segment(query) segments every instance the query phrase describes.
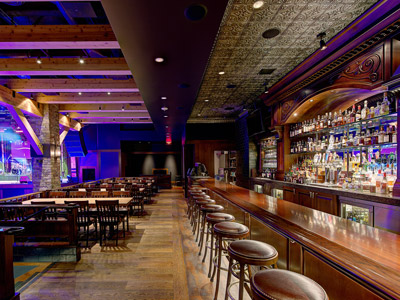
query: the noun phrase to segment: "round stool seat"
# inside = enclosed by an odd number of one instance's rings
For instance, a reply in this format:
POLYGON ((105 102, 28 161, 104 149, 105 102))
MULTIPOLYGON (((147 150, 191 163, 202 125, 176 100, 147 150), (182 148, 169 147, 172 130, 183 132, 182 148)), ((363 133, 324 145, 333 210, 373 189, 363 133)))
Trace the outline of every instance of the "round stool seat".
POLYGON ((214 229, 214 233, 228 238, 242 238, 248 235, 249 234, 249 230, 247 226, 234 222, 222 222, 215 224, 213 228, 214 229))
POLYGON ((311 300, 327 300, 328 297, 325 291, 319 284, 303 275, 291 271, 275 269, 269 269, 267 270, 259 271, 251 278, 251 286, 253 293, 254 299, 259 300, 269 299, 272 300, 286 299, 311 300))
POLYGON ((211 197, 207 195, 193 195, 193 197, 192 195, 193 199, 197 200, 198 199, 210 199, 211 197))
POLYGON ((235 217, 229 214, 223 213, 208 213, 206 216, 206 221, 211 224, 215 224, 221 222, 225 222, 234 221, 235 219, 235 217))
POLYGON ((203 191, 199 190, 195 190, 193 191, 189 191, 189 193, 193 195, 196 194, 205 194, 203 195, 207 194, 203 191))
POLYGON ((211 212, 216 212, 224 210, 224 207, 220 205, 212 204, 207 204, 200 206, 200 210, 206 213, 211 212))
POLYGON ((213 204, 215 203, 215 200, 211 199, 198 199, 200 200, 196 200, 196 204, 202 206, 202 205, 213 204))
POLYGON ((276 263, 278 259, 278 253, 276 249, 272 246, 266 243, 258 241, 252 240, 236 240, 229 244, 228 251, 230 256, 236 260, 246 264, 255 265, 272 265, 276 263))

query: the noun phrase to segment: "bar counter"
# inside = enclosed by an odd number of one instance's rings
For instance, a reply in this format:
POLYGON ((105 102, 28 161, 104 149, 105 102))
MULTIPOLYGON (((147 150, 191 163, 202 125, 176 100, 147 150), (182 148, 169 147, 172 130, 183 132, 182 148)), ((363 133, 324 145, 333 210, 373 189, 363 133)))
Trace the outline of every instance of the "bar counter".
POLYGON ((236 217, 237 221, 250 226, 251 238, 268 242, 278 249, 280 259, 277 266, 301 273, 317 281, 326 289, 330 299, 400 299, 400 236, 370 226, 364 225, 313 209, 266 195, 257 193, 250 190, 210 179, 197 180, 202 185, 212 191, 214 197, 217 201, 225 201, 225 204, 241 211, 244 215, 243 219, 236 217))

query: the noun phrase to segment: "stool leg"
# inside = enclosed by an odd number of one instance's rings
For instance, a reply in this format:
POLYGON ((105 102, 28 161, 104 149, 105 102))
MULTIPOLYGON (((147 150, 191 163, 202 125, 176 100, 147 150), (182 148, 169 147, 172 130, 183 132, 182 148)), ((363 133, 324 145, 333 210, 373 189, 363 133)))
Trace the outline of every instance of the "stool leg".
MULTIPOLYGON (((218 255, 218 259, 217 264, 218 262, 217 271, 217 279, 216 283, 214 300, 217 300, 218 296, 219 287, 220 281, 221 261, 222 238, 220 237, 218 237, 218 242, 219 248, 218 255)), ((215 274, 215 270, 214 268, 214 272, 211 282, 213 279, 215 274)))
MULTIPOLYGON (((225 295, 225 300, 229 299, 228 298, 228 295, 229 287, 231 279, 231 270, 233 262, 233 260, 230 256, 229 261, 228 272, 227 277, 227 281, 225 295)), ((222 247, 222 242, 221 245, 222 247)))
POLYGON ((211 235, 210 250, 210 254, 209 267, 208 278, 210 278, 211 274, 213 258, 213 253, 214 249, 213 251, 214 245, 214 235, 212 227, 211 228, 211 235))
MULTIPOLYGON (((201 212, 199 208, 197 206, 197 215, 198 213, 197 222, 197 226, 196 230, 197 230, 196 238, 196 242, 200 241, 199 240, 200 233, 201 219, 201 212)), ((199 247, 199 244, 198 245, 199 247)))
POLYGON ((246 267, 242 264, 240 264, 240 270, 239 287, 239 300, 243 300, 243 296, 244 282, 244 267, 246 267))
POLYGON ((204 238, 205 232, 204 233, 205 227, 205 222, 206 216, 205 218, 205 213, 202 213, 202 215, 201 228, 199 228, 200 234, 199 248, 200 246, 199 255, 198 253, 199 257, 201 254, 204 242, 204 238))
POLYGON ((204 243, 204 255, 202 261, 204 264, 206 256, 207 252, 207 245, 209 238, 209 224, 207 223, 205 224, 206 228, 206 239, 204 243))
MULTIPOLYGON (((217 235, 215 237, 216 240, 215 245, 215 251, 214 255, 218 260, 220 256, 221 257, 221 255, 219 253, 219 251, 223 251, 219 249, 221 248, 216 244, 219 243, 219 238, 222 238, 217 235)), ((213 271, 210 281, 213 282, 214 280, 215 275, 216 273, 216 269, 217 269, 214 263, 213 266, 213 271)), ((217 262, 218 264, 218 261, 217 262)))

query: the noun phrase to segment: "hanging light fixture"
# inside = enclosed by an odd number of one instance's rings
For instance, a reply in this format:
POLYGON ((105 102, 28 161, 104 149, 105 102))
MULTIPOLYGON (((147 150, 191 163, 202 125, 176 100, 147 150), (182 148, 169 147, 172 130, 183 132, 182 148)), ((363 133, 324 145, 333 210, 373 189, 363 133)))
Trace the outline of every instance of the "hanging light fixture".
POLYGON ((326 33, 324 32, 322 32, 318 34, 317 37, 318 38, 320 39, 320 50, 322 51, 326 49, 327 47, 326 42, 324 40, 325 36, 326 38, 326 33))

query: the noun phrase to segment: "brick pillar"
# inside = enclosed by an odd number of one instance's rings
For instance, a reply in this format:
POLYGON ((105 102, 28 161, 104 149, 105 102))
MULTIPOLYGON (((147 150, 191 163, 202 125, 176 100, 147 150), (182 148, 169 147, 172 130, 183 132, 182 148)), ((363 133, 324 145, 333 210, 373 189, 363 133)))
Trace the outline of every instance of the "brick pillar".
POLYGON ((43 118, 31 118, 31 125, 43 146, 44 154, 42 157, 35 157, 32 159, 33 171, 32 179, 34 192, 43 190, 56 189, 61 187, 60 178, 60 150, 59 127, 59 115, 58 111, 59 109, 58 105, 49 105, 45 104, 43 107, 43 118))

